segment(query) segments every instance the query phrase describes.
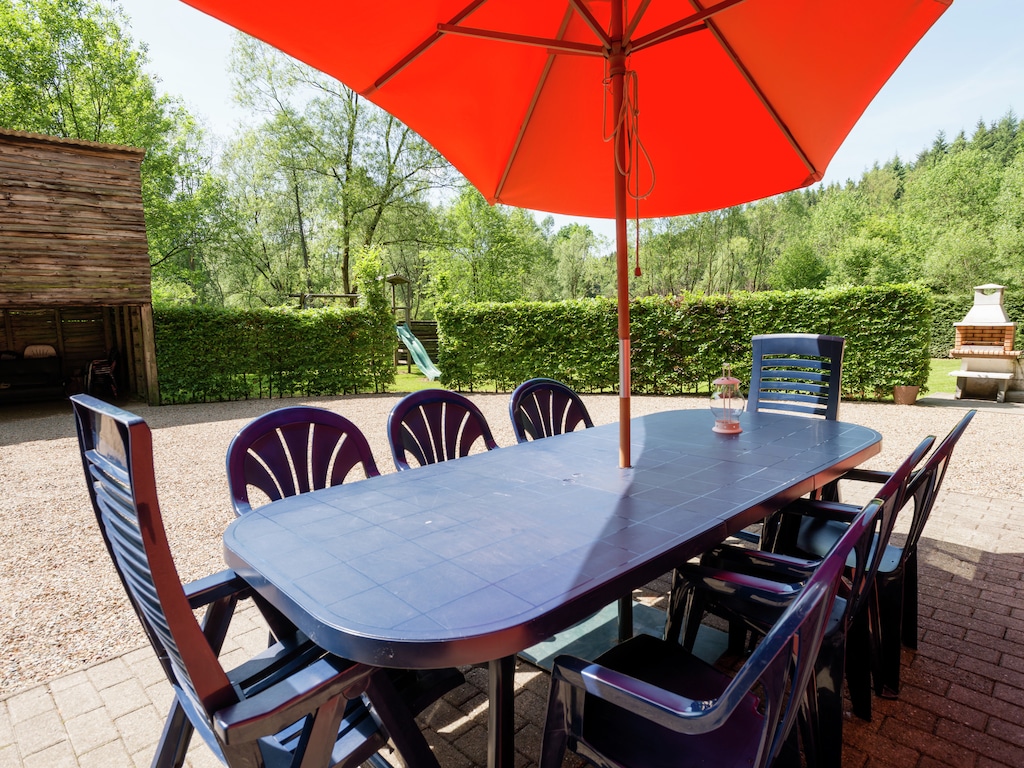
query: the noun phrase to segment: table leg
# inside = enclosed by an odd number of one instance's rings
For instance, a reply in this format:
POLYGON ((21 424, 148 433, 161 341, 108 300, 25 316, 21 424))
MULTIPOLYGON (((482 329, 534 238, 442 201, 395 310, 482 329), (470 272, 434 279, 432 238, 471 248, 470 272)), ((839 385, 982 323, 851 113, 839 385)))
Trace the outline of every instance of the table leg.
POLYGON ((633 636, 633 604, 632 593, 618 600, 618 642, 621 643, 629 639, 633 636))
POLYGON ((488 756, 488 768, 512 768, 514 764, 514 689, 515 655, 489 661, 488 756))

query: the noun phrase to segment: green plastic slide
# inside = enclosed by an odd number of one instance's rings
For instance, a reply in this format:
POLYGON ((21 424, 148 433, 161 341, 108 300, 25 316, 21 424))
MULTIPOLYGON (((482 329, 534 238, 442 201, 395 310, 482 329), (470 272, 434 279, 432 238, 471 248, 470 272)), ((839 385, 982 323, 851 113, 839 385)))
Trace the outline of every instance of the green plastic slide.
POLYGON ((440 376, 440 371, 431 360, 420 341, 412 332, 408 325, 404 323, 396 326, 397 333, 401 341, 407 348, 419 370, 432 382, 440 376))

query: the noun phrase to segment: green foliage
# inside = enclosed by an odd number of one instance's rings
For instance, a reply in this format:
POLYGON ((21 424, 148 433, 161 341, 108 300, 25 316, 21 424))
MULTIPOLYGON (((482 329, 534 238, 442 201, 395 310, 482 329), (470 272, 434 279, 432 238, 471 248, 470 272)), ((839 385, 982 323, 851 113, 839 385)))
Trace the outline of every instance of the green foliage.
POLYGON ((228 310, 205 307, 164 306, 154 309, 154 324, 162 404, 301 395, 314 396, 380 391, 393 379, 394 367, 390 366, 390 380, 380 361, 393 354, 394 328, 388 324, 385 334, 379 313, 366 308, 337 308, 302 310, 228 310))
POLYGON ((395 375, 394 356, 397 345, 397 336, 395 330, 395 321, 385 289, 385 280, 383 260, 380 249, 361 249, 356 255, 354 269, 355 286, 360 293, 360 303, 367 316, 367 327, 371 338, 368 360, 374 383, 375 391, 381 391, 394 382, 395 375))
MULTIPOLYGON (((843 392, 864 397, 889 393, 894 384, 927 384, 932 301, 925 288, 906 285, 888 285, 879 287, 705 296, 690 294, 672 298, 648 297, 631 302, 632 390, 637 393, 672 394, 705 388, 721 372, 722 362, 731 362, 738 377, 750 380, 750 338, 758 333, 802 332, 844 336, 847 341, 843 370, 843 392)), ((609 299, 596 298, 554 303, 525 302, 448 305, 438 308, 440 366, 444 385, 469 390, 491 380, 498 389, 508 389, 533 376, 551 376, 582 392, 615 389, 618 385, 618 358, 615 303, 609 299)))

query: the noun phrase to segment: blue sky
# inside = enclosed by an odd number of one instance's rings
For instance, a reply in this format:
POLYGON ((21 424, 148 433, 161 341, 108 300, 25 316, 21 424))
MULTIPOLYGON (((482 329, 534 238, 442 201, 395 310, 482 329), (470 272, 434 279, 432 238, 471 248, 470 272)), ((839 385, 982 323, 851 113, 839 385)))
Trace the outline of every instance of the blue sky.
MULTIPOLYGON (((910 161, 943 130, 950 139, 964 128, 970 136, 979 119, 991 124, 1012 109, 1019 118, 1024 118, 1024 0, 956 0, 899 68, 866 111, 832 161, 825 176, 825 183, 857 179, 876 161, 883 162, 897 155, 910 161)), ((234 30, 177 0, 120 0, 132 23, 130 35, 149 46, 150 72, 158 77, 165 92, 179 96, 216 133, 227 138, 243 115, 232 106, 227 63, 234 30)), ((607 220, 581 220, 609 238, 613 227, 607 220)), ((569 217, 555 217, 558 226, 573 220, 569 217)))

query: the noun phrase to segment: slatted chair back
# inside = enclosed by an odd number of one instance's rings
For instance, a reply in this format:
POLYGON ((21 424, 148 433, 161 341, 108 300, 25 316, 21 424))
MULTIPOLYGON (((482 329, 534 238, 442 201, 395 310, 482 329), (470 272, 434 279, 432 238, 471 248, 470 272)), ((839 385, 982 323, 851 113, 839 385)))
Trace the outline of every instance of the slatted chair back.
POLYGON ((191 706, 190 718, 209 724, 208 713, 238 702, 237 695, 195 618, 172 559, 158 505, 152 456, 151 430, 141 418, 89 396, 80 395, 71 397, 89 493, 104 541, 131 602, 182 704, 191 706))
POLYGON ((733 678, 722 680, 721 673, 696 659, 672 641, 639 635, 591 662, 564 655, 555 660, 539 768, 559 767, 567 747, 596 765, 643 766, 658 764, 681 766, 716 765, 746 765, 763 768, 772 764, 792 731, 806 691, 811 689, 818 651, 849 554, 877 511, 869 506, 858 517, 733 678))
MULTIPOLYGON (((872 535, 864 538, 859 549, 855 549, 856 556, 851 556, 848 563, 852 570, 850 578, 849 591, 846 595, 848 619, 859 614, 872 588, 875 578, 886 555, 886 550, 900 510, 908 498, 911 473, 929 451, 934 443, 934 436, 928 436, 910 453, 876 493, 875 500, 881 502, 872 535)), ((836 524, 831 521, 806 517, 801 525, 798 545, 819 528, 835 541, 836 524)), ((816 546, 813 551, 827 551, 829 546, 816 546)))
POLYGON ((486 451, 498 448, 484 415, 474 403, 459 393, 440 389, 427 389, 406 396, 393 407, 388 419, 388 435, 395 466, 399 471, 411 469, 410 458, 415 459, 419 466, 446 461, 468 455, 478 440, 482 440, 486 451))
POLYGON ((754 336, 752 342, 752 370, 746 410, 794 413, 799 415, 814 416, 837 420, 841 393, 841 373, 845 341, 842 337, 807 334, 767 334, 754 336))
POLYGON ((326 409, 307 406, 294 406, 273 410, 256 418, 242 428, 231 441, 226 456, 227 474, 232 504, 238 516, 251 510, 250 492, 254 488, 262 492, 269 502, 314 490, 341 484, 358 465, 365 477, 378 476, 379 472, 366 437, 349 419, 326 409))
POLYGON ((582 400, 577 393, 561 382, 548 378, 535 378, 522 383, 512 394, 509 405, 510 418, 515 436, 519 443, 574 431, 581 424, 586 428, 593 427, 593 422, 582 400))
POLYGON ((967 427, 977 412, 973 409, 967 412, 935 449, 921 468, 915 472, 907 486, 906 502, 913 498, 913 516, 903 548, 901 564, 915 554, 925 525, 928 519, 943 481, 953 451, 967 427))

